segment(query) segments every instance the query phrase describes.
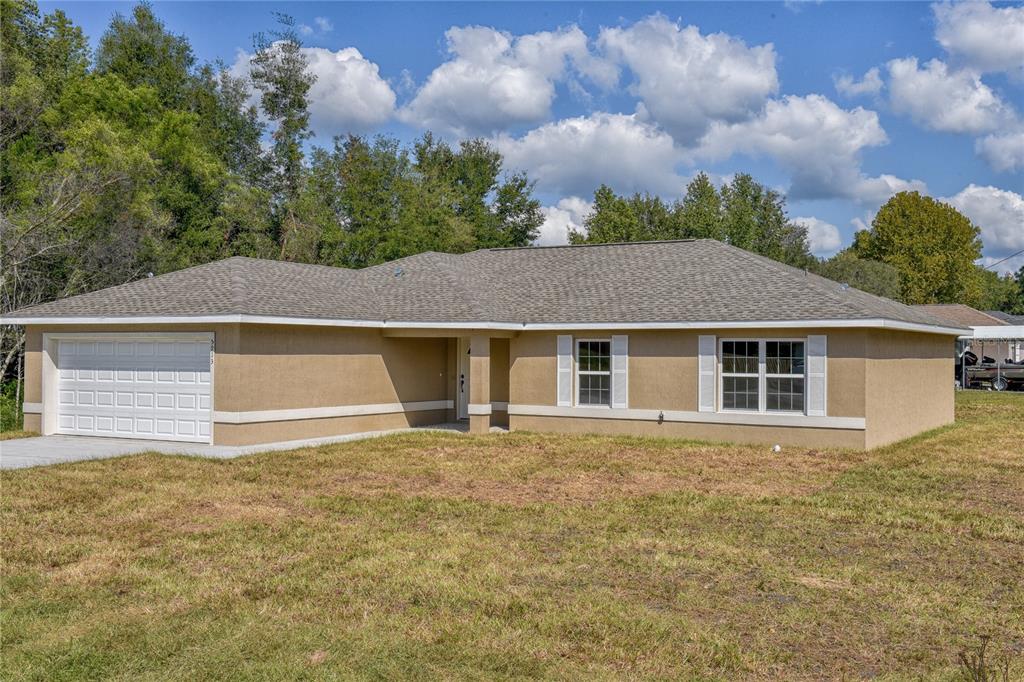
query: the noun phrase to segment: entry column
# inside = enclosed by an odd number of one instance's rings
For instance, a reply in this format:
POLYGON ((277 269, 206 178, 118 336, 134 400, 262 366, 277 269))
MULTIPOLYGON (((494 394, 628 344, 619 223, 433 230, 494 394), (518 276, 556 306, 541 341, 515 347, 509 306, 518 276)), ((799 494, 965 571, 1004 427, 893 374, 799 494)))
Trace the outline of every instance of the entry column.
POLYGON ((472 335, 470 339, 470 392, 468 409, 470 424, 470 434, 489 434, 491 417, 490 378, 490 337, 482 335, 472 335))

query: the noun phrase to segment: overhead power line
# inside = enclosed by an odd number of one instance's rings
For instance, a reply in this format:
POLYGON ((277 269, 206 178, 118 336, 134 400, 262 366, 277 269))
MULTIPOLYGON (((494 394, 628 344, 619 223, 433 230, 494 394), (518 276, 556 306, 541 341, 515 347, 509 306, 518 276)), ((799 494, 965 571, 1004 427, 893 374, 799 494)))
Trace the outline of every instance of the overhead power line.
POLYGON ((984 267, 983 269, 990 269, 999 264, 1015 257, 1020 254, 1024 254, 1024 249, 1022 249, 1000 260, 990 264, 984 267))

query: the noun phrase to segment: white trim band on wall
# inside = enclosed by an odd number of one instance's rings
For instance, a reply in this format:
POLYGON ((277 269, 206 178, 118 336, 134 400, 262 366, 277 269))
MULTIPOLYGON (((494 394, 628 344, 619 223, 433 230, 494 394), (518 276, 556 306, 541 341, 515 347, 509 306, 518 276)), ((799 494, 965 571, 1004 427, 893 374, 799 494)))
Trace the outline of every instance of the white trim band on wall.
POLYGON ((509 405, 508 401, 491 401, 491 407, 493 411, 505 411, 507 412, 509 405))
POLYGON ((23 414, 42 414, 43 410, 43 404, 40 402, 24 402, 22 410, 23 414))
POLYGON ((241 424, 357 416, 361 416, 450 409, 454 408, 454 400, 439 400, 398 403, 353 405, 307 408, 237 412, 213 411, 213 419, 214 423, 241 424))
POLYGON ((817 417, 800 414, 770 414, 675 411, 650 409, 624 409, 601 407, 565 407, 509 404, 508 415, 629 420, 704 423, 736 425, 862 430, 866 428, 864 418, 848 417, 817 417))
POLYGON ((468 405, 468 414, 471 416, 484 416, 492 414, 492 404, 471 404, 468 405))

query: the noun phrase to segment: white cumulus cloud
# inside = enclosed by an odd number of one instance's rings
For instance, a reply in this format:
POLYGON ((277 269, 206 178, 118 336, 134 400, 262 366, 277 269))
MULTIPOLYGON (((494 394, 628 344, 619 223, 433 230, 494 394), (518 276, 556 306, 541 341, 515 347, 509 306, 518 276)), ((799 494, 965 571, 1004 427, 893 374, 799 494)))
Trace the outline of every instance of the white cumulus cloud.
MULTIPOLYGON (((377 64, 364 58, 357 48, 351 47, 333 51, 325 48, 305 47, 301 49, 309 63, 309 70, 318 77, 309 92, 311 127, 318 135, 332 135, 353 132, 365 132, 387 121, 394 113, 396 95, 386 80, 380 76, 377 64)), ((234 76, 248 77, 251 67, 250 54, 240 51, 231 70, 234 76)), ((254 103, 258 103, 259 93, 253 92, 254 103)))
POLYGON ((569 231, 584 232, 584 221, 593 209, 593 204, 585 199, 575 196, 562 198, 555 206, 548 206, 540 208, 546 219, 540 229, 540 235, 534 243, 539 246, 559 245, 568 243, 569 231))
POLYGON ((835 225, 814 217, 796 217, 791 220, 806 229, 808 245, 811 252, 819 256, 830 256, 839 250, 842 243, 839 231, 835 225))
POLYGON ((1020 169, 1024 169, 1024 128, 1011 131, 995 133, 986 136, 977 140, 975 144, 975 151, 986 160, 993 169, 999 172, 1011 172, 1020 169))
POLYGON ((1010 6, 997 8, 986 2, 943 2, 932 5, 936 23, 935 38, 949 54, 965 64, 982 72, 1003 71, 1024 75, 1024 6, 1010 6))
POLYGON ((452 58, 434 69, 412 100, 400 113, 402 120, 415 125, 465 136, 493 132, 511 125, 537 123, 547 119, 555 96, 555 83, 567 77, 569 65, 598 83, 611 84, 617 76, 615 68, 590 54, 586 35, 576 26, 514 37, 508 33, 484 26, 451 27, 446 33, 447 47, 452 58))
POLYGON ((319 30, 324 33, 333 31, 334 26, 332 22, 328 18, 320 16, 314 17, 314 22, 319 30))
POLYGON ((879 68, 873 67, 867 71, 860 80, 856 80, 853 76, 846 74, 834 76, 833 81, 837 91, 845 97, 855 97, 867 95, 878 95, 882 89, 884 85, 880 75, 879 68))
POLYGON ((737 153, 769 156, 791 174, 790 197, 796 199, 849 198, 869 204, 882 202, 896 192, 911 189, 924 190, 924 183, 917 180, 905 180, 891 175, 867 176, 860 169, 860 154, 863 149, 887 144, 888 139, 875 112, 858 107, 851 110, 843 109, 822 95, 788 96, 767 103, 763 112, 756 118, 746 122, 731 124, 715 123, 704 137, 694 155, 711 159, 725 159, 737 153))
POLYGON ((1024 197, 1014 192, 990 186, 979 186, 972 183, 954 196, 943 199, 969 217, 981 229, 982 239, 987 254, 992 256, 1005 255, 1024 248, 1024 197))
POLYGON ((541 191, 564 195, 589 196, 602 182, 621 192, 648 191, 661 194, 679 194, 685 181, 675 171, 681 155, 674 147, 672 138, 664 131, 631 115, 599 113, 586 116, 569 118, 539 126, 519 138, 503 134, 495 138, 495 144, 502 153, 507 167, 528 172, 541 191))
POLYGON ((917 58, 910 58, 891 60, 887 66, 889 73, 889 89, 892 106, 895 111, 907 114, 919 124, 937 131, 978 134, 994 130, 1013 121, 1016 113, 991 88, 982 82, 978 73, 968 70, 952 70, 942 61, 933 59, 919 67, 917 58))
POLYGON ((758 111, 766 99, 778 91, 779 84, 775 65, 776 55, 772 44, 749 47, 741 40, 724 33, 703 35, 696 26, 681 26, 661 15, 654 15, 625 28, 605 28, 600 33, 598 43, 608 57, 627 66, 636 79, 630 90, 642 100, 641 112, 649 115, 684 145, 696 141, 713 120, 732 122, 745 120, 758 111))

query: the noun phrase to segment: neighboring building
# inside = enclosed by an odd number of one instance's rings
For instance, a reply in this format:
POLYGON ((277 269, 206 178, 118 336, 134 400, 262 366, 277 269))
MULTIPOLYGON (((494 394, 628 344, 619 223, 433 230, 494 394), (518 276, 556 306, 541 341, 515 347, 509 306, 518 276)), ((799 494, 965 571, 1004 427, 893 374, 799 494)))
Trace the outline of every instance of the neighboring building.
POLYGON ((1019 363, 1024 360, 1024 316, 1015 316, 997 311, 984 312, 962 304, 926 304, 912 306, 946 322, 951 325, 968 327, 972 332, 961 337, 961 341, 958 353, 971 350, 980 357, 988 356, 999 362, 1019 363))
POLYGON ((426 253, 362 270, 233 258, 17 311, 3 322, 27 325, 25 428, 47 432, 245 444, 318 437, 468 419, 471 432, 484 433, 494 424, 520 430, 678 437, 818 447, 874 448, 953 421, 953 341, 968 330, 891 300, 876 297, 710 239, 609 245, 482 250, 462 255, 426 253))
POLYGON ((985 311, 986 314, 1001 320, 1007 324, 1017 326, 1024 326, 1024 315, 1016 315, 999 311, 985 311))

